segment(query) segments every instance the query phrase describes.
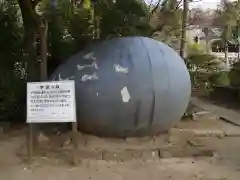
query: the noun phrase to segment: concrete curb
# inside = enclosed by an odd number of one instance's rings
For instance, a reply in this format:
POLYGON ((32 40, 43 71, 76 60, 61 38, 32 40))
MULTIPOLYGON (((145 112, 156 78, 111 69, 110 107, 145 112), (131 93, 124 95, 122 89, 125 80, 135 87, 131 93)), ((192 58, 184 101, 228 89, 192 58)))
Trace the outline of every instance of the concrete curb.
POLYGON ((195 130, 191 129, 180 129, 179 128, 180 132, 184 132, 191 133, 195 136, 200 137, 219 137, 217 138, 224 137, 240 137, 240 130, 237 132, 233 132, 235 131, 231 132, 222 130, 216 130, 218 129, 213 130, 213 129, 198 130, 194 129, 195 130))

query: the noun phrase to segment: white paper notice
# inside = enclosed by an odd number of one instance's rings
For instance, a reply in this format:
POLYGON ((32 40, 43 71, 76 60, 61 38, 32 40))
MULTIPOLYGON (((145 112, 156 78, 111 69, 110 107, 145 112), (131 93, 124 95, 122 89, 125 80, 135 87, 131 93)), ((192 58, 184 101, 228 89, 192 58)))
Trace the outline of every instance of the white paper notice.
POLYGON ((121 90, 122 100, 124 103, 125 103, 129 102, 130 98, 131 98, 129 93, 127 87, 125 87, 121 90))
POLYGON ((75 85, 74 81, 67 80, 69 81, 44 82, 31 82, 27 84, 27 123, 38 123, 69 122, 76 122, 76 112, 75 89, 75 85))

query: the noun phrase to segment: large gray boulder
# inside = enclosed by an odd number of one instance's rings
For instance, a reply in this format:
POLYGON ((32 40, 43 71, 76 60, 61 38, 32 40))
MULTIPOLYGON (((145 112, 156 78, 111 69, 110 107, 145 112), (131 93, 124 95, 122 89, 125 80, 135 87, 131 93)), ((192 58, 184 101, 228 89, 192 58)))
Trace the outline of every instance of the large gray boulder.
POLYGON ((172 49, 166 45, 158 41, 149 38, 141 37, 126 37, 112 39, 88 48, 84 51, 72 56, 67 62, 59 67, 52 75, 51 80, 75 80, 76 88, 77 115, 78 119, 78 127, 84 132, 90 133, 101 136, 120 137, 154 135, 160 133, 167 132, 172 125, 178 122, 185 111, 189 102, 191 89, 190 77, 184 62, 178 54, 172 49))

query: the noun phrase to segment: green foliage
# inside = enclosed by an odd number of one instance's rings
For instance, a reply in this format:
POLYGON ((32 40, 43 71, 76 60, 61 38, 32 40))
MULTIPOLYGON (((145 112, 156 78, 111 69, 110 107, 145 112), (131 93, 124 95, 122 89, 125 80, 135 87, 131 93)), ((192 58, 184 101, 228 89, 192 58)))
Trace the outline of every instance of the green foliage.
POLYGON ((215 72, 209 77, 209 81, 210 81, 212 85, 228 85, 230 84, 229 77, 229 73, 225 71, 218 71, 220 72, 215 72))
POLYGON ((240 75, 240 62, 237 62, 233 64, 233 67, 229 73, 230 84, 233 86, 240 86, 240 77, 239 79, 240 75))
MULTIPOLYGON (((161 31, 164 35, 166 42, 171 44, 171 40, 178 39, 180 35, 181 13, 181 9, 176 7, 177 0, 165 1, 159 9, 161 13, 157 15, 157 26, 153 29, 149 24, 150 10, 143 0, 117 0, 114 2, 111 0, 99 0, 94 6, 90 0, 84 0, 82 7, 74 6, 69 0, 57 0, 57 7, 52 7, 49 0, 41 0, 36 9, 37 16, 27 18, 45 18, 48 22, 48 35, 47 40, 48 52, 48 73, 50 74, 59 65, 71 55, 83 49, 87 46, 95 41, 102 41, 113 37, 130 36, 147 36, 151 35, 156 31, 161 31)), ((0 85, 0 121, 18 119, 24 114, 25 103, 26 63, 26 52, 24 48, 24 30, 21 12, 18 5, 17 0, 0 0, 0 50, 0 76, 1 80, 0 85)), ((41 53, 37 52, 38 56, 41 53)))
POLYGON ((165 0, 167 1, 162 1, 161 7, 160 8, 156 10, 156 12, 151 19, 150 23, 153 27, 153 34, 160 31, 161 32, 161 36, 155 38, 167 43, 168 44, 172 44, 171 39, 175 39, 175 38, 179 39, 180 37, 181 31, 182 9, 177 7, 178 1, 176 0, 165 0))
POLYGON ((222 75, 224 74, 219 73, 219 66, 222 62, 215 57, 215 56, 207 54, 204 54, 197 51, 197 52, 188 55, 187 60, 186 60, 189 71, 190 71, 191 79, 193 87, 202 88, 208 89, 206 90, 211 90, 212 86, 217 83, 227 83, 227 80, 219 80, 226 77, 222 75))
POLYGON ((205 53, 204 52, 199 44, 195 43, 191 44, 187 44, 187 54, 192 55, 201 54, 205 53))
POLYGON ((24 59, 23 46, 22 36, 23 31, 20 20, 18 16, 19 14, 19 10, 14 1, 2 1, 0 4, 0 35, 1 33, 0 40, 0 80, 1 78, 0 85, 0 121, 12 120, 17 117, 22 118, 18 115, 23 111, 23 99, 25 94, 23 90, 24 90, 24 78, 23 73, 19 72, 22 70, 17 64, 22 64, 24 59))
POLYGON ((8 2, 4 1, 0 3, 0 25, 1 23, 0 30, 0 35, 1 33, 0 40, 0 49, 1 47, 0 56, 0 73, 4 72, 6 70, 11 67, 13 67, 14 62, 23 60, 21 59, 22 51, 21 53, 23 42, 21 41, 22 35, 22 30, 23 30, 20 26, 19 27, 17 13, 18 15, 18 9, 12 4, 8 2))
POLYGON ((239 21, 240 4, 236 1, 230 2, 232 1, 223 1, 221 8, 218 8, 216 11, 216 15, 217 15, 215 19, 215 24, 221 27, 223 31, 222 30, 221 39, 224 40, 234 40, 236 43, 237 39, 237 28, 235 27, 239 26, 239 24, 238 19, 239 21))
POLYGON ((51 72, 68 57, 74 53, 81 50, 96 40, 96 33, 99 33, 99 40, 101 41, 109 38, 121 36, 148 35, 149 31, 149 27, 148 23, 141 20, 142 17, 146 17, 147 15, 146 7, 140 1, 134 0, 117 0, 115 4, 109 0, 98 1, 93 7, 89 0, 85 0, 83 3, 83 7, 73 7, 70 1, 60 0, 58 1, 58 5, 54 10, 50 5, 48 0, 43 0, 40 6, 40 10, 49 23, 48 40, 48 52, 49 56, 48 59, 50 63, 50 72, 51 72))
MULTIPOLYGON (((76 52, 81 50, 96 40, 101 41, 110 38, 118 36, 148 35, 150 30, 147 19, 149 14, 147 6, 143 1, 133 0, 116 0, 116 4, 111 0, 102 0, 93 6, 89 0, 84 0, 84 7, 75 7, 70 1, 62 0, 58 0, 57 7, 52 7, 49 0, 42 0, 36 9, 39 16, 44 17, 48 22, 48 59, 49 75, 59 65, 71 55, 76 52), (100 36, 95 36, 97 31, 100 36)), ((0 121, 5 120, 17 120, 25 114, 25 84, 26 80, 25 63, 26 55, 23 47, 24 29, 21 17, 21 12, 18 5, 17 0, 2 0, 0 3, 0 49, 0 76, 1 80, 0 85, 0 121)))
POLYGON ((82 49, 91 43, 92 43, 94 34, 94 29, 93 24, 91 20, 92 16, 91 11, 87 9, 80 9, 75 12, 75 13, 69 20, 67 27, 68 29, 69 37, 72 37, 72 43, 78 51, 82 49))
POLYGON ((149 32, 149 28, 150 28, 148 24, 141 21, 141 17, 146 18, 147 14, 145 9, 141 3, 139 1, 135 0, 116 0, 116 3, 99 3, 96 8, 97 8, 97 12, 96 12, 101 18, 99 27, 101 36, 100 34, 101 39, 105 39, 111 37, 127 36, 140 35, 146 36, 149 32))
POLYGON ((202 54, 199 53, 195 54, 190 54, 187 58, 187 63, 189 68, 191 69, 195 69, 207 72, 211 72, 216 71, 219 69, 218 66, 221 62, 220 60, 217 60, 215 56, 207 54, 202 54))
POLYGON ((25 84, 23 80, 18 77, 13 73, 9 72, 2 80, 1 78, 0 89, 0 121, 24 121, 23 117, 25 109, 24 103, 25 99, 25 84))
POLYGON ((48 21, 48 51, 49 73, 50 73, 59 65, 71 55, 76 52, 84 48, 87 44, 91 43, 92 39, 91 17, 91 11, 83 8, 79 9, 73 7, 70 1, 66 1, 62 0, 63 1, 59 1, 58 5, 55 10, 49 5, 47 0, 45 4, 44 0, 41 5, 41 11, 45 13, 43 15, 48 21))

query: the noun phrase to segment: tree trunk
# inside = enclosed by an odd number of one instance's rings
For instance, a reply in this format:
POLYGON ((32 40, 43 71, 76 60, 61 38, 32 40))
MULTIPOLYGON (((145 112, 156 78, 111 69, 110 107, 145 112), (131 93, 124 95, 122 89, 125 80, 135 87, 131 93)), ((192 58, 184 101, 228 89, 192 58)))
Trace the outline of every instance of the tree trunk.
POLYGON ((237 54, 238 52, 238 62, 240 59, 240 26, 239 28, 240 24, 240 20, 238 18, 237 23, 237 45, 238 49, 237 47, 238 50, 237 54))
POLYGON ((210 42, 209 32, 209 28, 208 27, 204 27, 203 30, 203 31, 205 35, 205 44, 206 42, 205 47, 206 45, 205 50, 205 51, 208 55, 210 53, 209 40, 210 42))
POLYGON ((209 38, 207 35, 206 40, 206 49, 205 50, 208 55, 210 52, 209 38))
MULTIPOLYGON (((240 21, 239 17, 240 13, 238 10, 237 24, 237 39, 238 53, 238 62, 240 59, 240 21)), ((239 8, 240 2, 240 0, 238 0, 237 3, 237 7, 239 10, 240 6, 239 8)))
POLYGON ((47 20, 44 19, 44 24, 41 30, 40 35, 41 52, 41 62, 40 71, 41 77, 41 81, 46 81, 48 79, 47 66, 47 36, 48 28, 48 24, 47 20))
POLYGON ((228 51, 228 44, 229 30, 229 26, 226 26, 225 28, 225 32, 224 37, 225 35, 224 40, 224 49, 225 59, 226 67, 228 70, 229 66, 228 51))
MULTIPOLYGON (((37 59, 37 52, 36 41, 39 23, 38 17, 35 11, 35 8, 37 4, 40 0, 34 0, 36 1, 28 0, 18 0, 18 1, 22 16, 24 28, 24 37, 25 49, 27 53, 27 59, 26 63, 27 67, 26 66, 27 76, 27 81, 29 82, 33 82, 40 81, 40 68, 39 64, 40 64, 37 59)), ((32 148, 36 148, 38 145, 38 139, 37 141, 38 135, 38 127, 34 124, 29 124, 28 141, 29 144, 32 144, 32 146, 29 145, 28 148, 29 154, 32 154, 32 148)))
POLYGON ((76 0, 71 0, 73 6, 76 6, 76 0))
POLYGON ((229 66, 228 53, 228 41, 226 38, 225 42, 224 51, 225 56, 223 57, 225 57, 226 67, 227 69, 229 66))
POLYGON ((187 17, 188 11, 188 0, 184 0, 183 5, 184 6, 183 9, 182 24, 181 40, 180 49, 180 55, 185 61, 186 55, 186 31, 187 25, 188 15, 187 17))
POLYGON ((26 49, 28 54, 27 63, 27 80, 30 81, 40 81, 39 63, 37 59, 36 39, 37 34, 35 30, 36 29, 30 28, 27 30, 25 30, 26 35, 25 35, 27 39, 27 49, 26 49))
POLYGON ((37 34, 38 24, 38 19, 37 15, 35 11, 35 4, 34 7, 32 1, 28 0, 18 0, 19 5, 21 10, 23 20, 24 30, 25 31, 24 38, 25 47, 27 54, 27 80, 30 81, 39 81, 40 79, 39 64, 37 60, 36 38, 37 34))

